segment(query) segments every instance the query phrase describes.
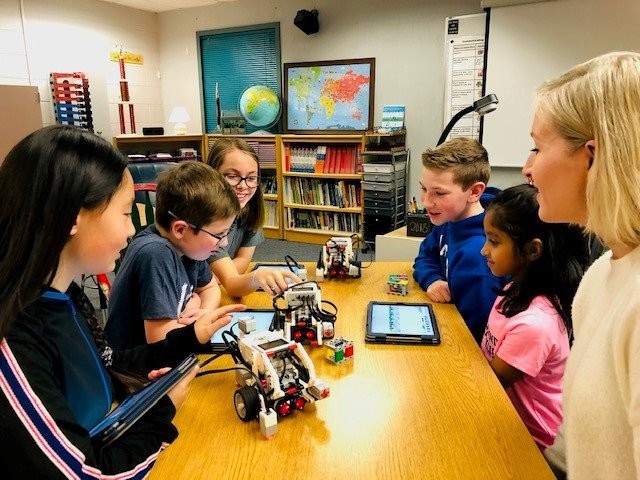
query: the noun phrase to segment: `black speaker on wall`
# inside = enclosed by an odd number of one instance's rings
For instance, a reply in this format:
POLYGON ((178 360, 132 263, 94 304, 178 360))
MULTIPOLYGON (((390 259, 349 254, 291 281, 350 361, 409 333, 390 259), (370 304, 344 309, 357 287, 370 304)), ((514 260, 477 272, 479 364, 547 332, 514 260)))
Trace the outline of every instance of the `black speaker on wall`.
POLYGON ((319 31, 318 11, 314 9, 310 11, 308 10, 300 10, 298 11, 294 20, 294 24, 306 34, 308 35, 316 33, 319 31))

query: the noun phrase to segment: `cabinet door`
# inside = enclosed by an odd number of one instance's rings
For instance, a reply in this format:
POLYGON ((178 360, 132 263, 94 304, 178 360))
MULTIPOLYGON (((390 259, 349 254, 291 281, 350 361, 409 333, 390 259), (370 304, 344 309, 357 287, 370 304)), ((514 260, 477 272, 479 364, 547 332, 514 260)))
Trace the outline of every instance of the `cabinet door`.
POLYGON ((39 95, 37 87, 29 86, 0 85, 0 111, 4 117, 11 120, 2 123, 0 130, 0 163, 2 163, 13 146, 26 136, 43 126, 39 95))

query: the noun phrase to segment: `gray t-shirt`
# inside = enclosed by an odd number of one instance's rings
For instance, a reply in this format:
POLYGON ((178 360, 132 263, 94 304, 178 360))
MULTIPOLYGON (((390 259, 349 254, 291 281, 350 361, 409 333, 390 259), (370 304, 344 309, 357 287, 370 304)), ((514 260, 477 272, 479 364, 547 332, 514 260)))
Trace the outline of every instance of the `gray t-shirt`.
POLYGON ((125 349, 146 343, 143 320, 172 318, 177 319, 190 298, 195 288, 206 286, 212 280, 212 274, 206 261, 196 261, 183 255, 166 239, 161 236, 155 226, 151 225, 134 237, 127 249, 125 256, 114 282, 109 303, 108 319, 105 331, 111 345, 118 349, 125 349))
POLYGON ((260 228, 255 232, 238 227, 237 218, 230 227, 230 232, 228 236, 228 245, 223 248, 219 248, 208 260, 209 264, 222 258, 229 257, 233 259, 241 247, 249 247, 256 246, 263 242, 264 236, 262 228, 260 228))

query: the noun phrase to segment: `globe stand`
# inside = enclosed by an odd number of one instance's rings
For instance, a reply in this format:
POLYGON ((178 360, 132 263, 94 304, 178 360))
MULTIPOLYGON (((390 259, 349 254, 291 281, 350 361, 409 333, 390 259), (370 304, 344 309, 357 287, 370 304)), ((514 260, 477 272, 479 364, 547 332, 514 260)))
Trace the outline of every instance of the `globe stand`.
POLYGON ((248 135, 255 136, 270 136, 274 135, 270 132, 265 130, 260 129, 262 130, 257 130, 253 132, 252 132, 248 135))

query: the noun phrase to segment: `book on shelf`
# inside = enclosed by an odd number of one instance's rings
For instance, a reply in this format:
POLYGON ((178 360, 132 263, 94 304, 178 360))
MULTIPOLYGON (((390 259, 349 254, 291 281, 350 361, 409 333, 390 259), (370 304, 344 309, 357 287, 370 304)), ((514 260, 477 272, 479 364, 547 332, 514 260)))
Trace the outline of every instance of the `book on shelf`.
POLYGON ((349 232, 358 232, 360 224, 360 215, 355 213, 346 213, 330 212, 296 209, 290 209, 288 213, 288 223, 290 228, 303 228, 328 231, 349 232))
POLYGON ((383 108, 382 117, 381 128, 392 131, 396 130, 400 130, 404 127, 405 109, 405 105, 384 105, 383 108))
POLYGON ((298 173, 335 174, 353 174, 358 172, 358 168, 360 152, 359 146, 332 146, 320 145, 315 147, 288 145, 284 149, 285 159, 285 171, 289 172, 298 173))
POLYGON ((359 181, 327 180, 319 180, 307 178, 289 178, 285 178, 284 187, 284 198, 286 203, 302 205, 325 206, 343 208, 356 208, 361 207, 361 186, 359 181))

